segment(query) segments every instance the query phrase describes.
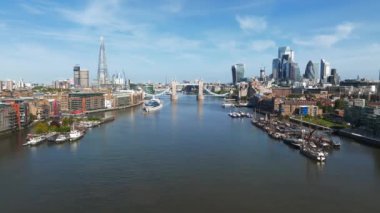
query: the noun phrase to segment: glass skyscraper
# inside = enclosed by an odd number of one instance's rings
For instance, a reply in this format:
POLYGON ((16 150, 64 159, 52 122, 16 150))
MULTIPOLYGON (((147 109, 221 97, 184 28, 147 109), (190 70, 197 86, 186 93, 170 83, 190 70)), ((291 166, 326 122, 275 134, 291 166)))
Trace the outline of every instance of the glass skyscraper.
POLYGON ((325 83, 327 82, 327 78, 331 75, 331 72, 330 63, 326 61, 323 59, 321 59, 320 70, 320 76, 321 82, 325 83))
POLYGON ((238 83, 243 81, 244 80, 244 76, 245 68, 244 64, 236 64, 234 65, 233 65, 231 69, 232 69, 232 76, 233 84, 236 85, 238 83))

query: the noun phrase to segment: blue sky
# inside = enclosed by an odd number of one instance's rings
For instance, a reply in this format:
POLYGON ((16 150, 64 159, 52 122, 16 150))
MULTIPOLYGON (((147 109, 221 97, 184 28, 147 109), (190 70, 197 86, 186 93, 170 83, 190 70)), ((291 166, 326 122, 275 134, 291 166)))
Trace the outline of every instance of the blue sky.
POLYGON ((322 57, 330 62, 343 78, 354 78, 358 75, 371 79, 378 79, 380 52, 380 2, 368 0, 364 2, 351 0, 341 1, 310 0, 306 1, 294 0, 237 0, 231 1, 207 0, 158 0, 152 1, 134 0, 54 1, 40 0, 18 1, 0 1, 0 38, 1 52, 0 80, 24 78, 26 81, 47 83, 56 80, 72 78, 72 67, 76 64, 89 69, 91 80, 96 77, 100 36, 104 35, 109 73, 125 72, 128 78, 135 82, 163 82, 167 79, 187 80, 202 79, 206 81, 231 82, 230 66, 235 63, 246 63, 246 76, 258 75, 260 67, 264 67, 271 74, 271 61, 277 54, 277 47, 287 45, 295 51, 295 57, 303 73, 308 59, 318 63, 322 57))

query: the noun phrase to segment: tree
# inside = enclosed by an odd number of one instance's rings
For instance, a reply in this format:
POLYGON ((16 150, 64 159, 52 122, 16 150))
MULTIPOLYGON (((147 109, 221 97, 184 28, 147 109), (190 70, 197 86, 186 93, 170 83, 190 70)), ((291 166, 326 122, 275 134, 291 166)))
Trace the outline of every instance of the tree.
POLYGON ((35 126, 35 127, 34 131, 38 134, 47 133, 49 130, 49 125, 45 122, 41 122, 39 123, 35 126))
POLYGON ((335 101, 334 105, 334 109, 344 109, 345 105, 345 101, 343 99, 339 99, 335 101))
POLYGON ((65 126, 70 126, 74 121, 74 119, 70 117, 71 118, 63 118, 62 121, 62 125, 65 126))

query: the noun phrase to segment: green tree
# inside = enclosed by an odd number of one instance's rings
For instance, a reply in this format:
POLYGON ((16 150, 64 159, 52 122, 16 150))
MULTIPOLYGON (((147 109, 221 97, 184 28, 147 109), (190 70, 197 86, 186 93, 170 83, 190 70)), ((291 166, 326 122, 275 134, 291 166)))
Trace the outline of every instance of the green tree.
POLYGON ((335 101, 334 105, 334 109, 344 109, 345 105, 345 101, 343 99, 339 99, 335 101))
POLYGON ((34 129, 35 133, 39 134, 46 133, 49 131, 49 125, 45 122, 41 122, 37 124, 34 129))
POLYGON ((62 125, 65 126, 70 126, 74 121, 74 119, 70 117, 68 118, 63 118, 62 121, 62 125))

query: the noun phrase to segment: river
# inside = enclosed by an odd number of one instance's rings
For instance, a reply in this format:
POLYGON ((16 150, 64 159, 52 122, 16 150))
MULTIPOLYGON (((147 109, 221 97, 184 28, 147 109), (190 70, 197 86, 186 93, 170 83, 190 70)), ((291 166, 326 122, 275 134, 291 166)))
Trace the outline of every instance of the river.
POLYGON ((342 149, 330 153, 325 164, 315 163, 291 148, 270 138, 261 130, 250 124, 249 119, 232 119, 226 114, 230 111, 221 107, 221 100, 208 97, 202 102, 197 102, 195 96, 182 96, 174 103, 168 97, 163 98, 164 106, 159 112, 144 114, 140 107, 113 112, 106 112, 117 116, 114 121, 88 131, 84 138, 77 142, 58 145, 43 144, 36 147, 23 147, 26 132, 19 132, 9 136, 0 136, 0 212, 160 212, 164 213, 177 212, 292 212, 380 212, 380 206, 377 202, 380 198, 380 149, 365 146, 348 139, 342 139, 342 149))

